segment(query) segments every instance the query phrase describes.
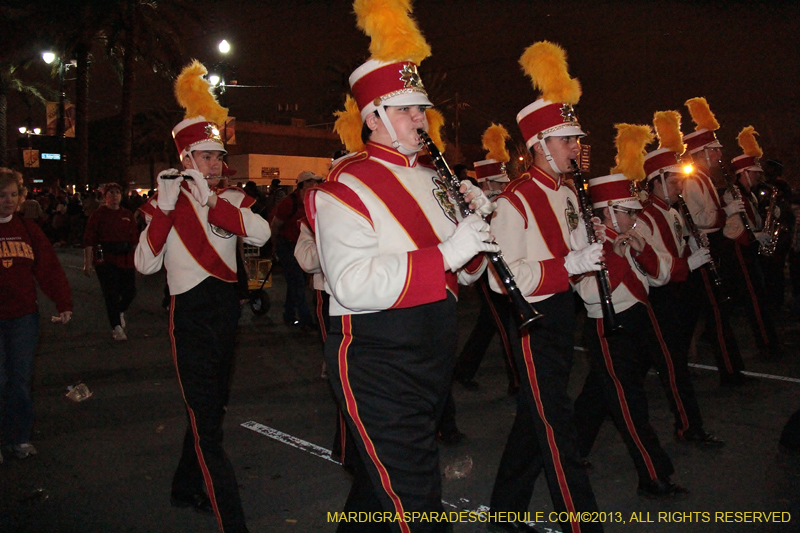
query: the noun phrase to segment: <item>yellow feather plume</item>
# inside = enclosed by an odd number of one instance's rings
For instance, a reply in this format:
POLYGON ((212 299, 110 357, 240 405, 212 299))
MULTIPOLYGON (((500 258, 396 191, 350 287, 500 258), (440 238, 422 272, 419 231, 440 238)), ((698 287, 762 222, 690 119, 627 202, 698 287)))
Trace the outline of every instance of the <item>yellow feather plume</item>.
POLYGON ((566 53, 559 45, 546 41, 540 41, 527 48, 519 60, 524 72, 531 78, 534 88, 539 90, 543 99, 556 103, 577 104, 581 95, 581 87, 577 79, 570 78, 566 59, 566 53))
POLYGON ((372 58, 378 60, 386 62, 410 60, 417 64, 431 55, 431 50, 420 31, 416 23, 411 16, 412 9, 410 0, 355 0, 353 5, 357 20, 357 25, 365 34, 371 38, 370 50, 372 58))
POLYGON ((508 132, 502 125, 493 124, 484 131, 482 138, 482 145, 484 149, 488 151, 486 158, 495 160, 501 162, 508 162, 510 159, 510 155, 505 145, 506 141, 511 138, 508 132))
POLYGON ((644 166, 645 146, 655 139, 654 135, 650 126, 644 125, 616 124, 617 133, 615 143, 617 148, 616 165, 610 172, 615 173, 623 173, 630 181, 642 181, 645 177, 644 166))
POLYGON ((212 92, 212 85, 202 77, 207 73, 207 69, 198 60, 193 60, 191 64, 185 67, 177 78, 175 85, 175 93, 178 103, 186 110, 185 119, 201 116, 219 126, 224 125, 228 115, 228 110, 220 106, 212 92))
POLYGON ((701 97, 698 97, 687 100, 685 104, 689 110, 692 119, 696 125, 696 130, 705 129, 712 131, 716 131, 720 126, 710 108, 705 98, 701 97))
POLYGON ((672 111, 659 111, 655 113, 653 121, 654 128, 659 141, 659 148, 665 148, 680 155, 685 152, 686 146, 683 142, 681 130, 681 116, 679 112, 670 110, 672 111))
POLYGON ((361 139, 361 133, 363 125, 359 109, 355 99, 347 94, 344 110, 333 113, 337 118, 334 125, 334 132, 338 134, 348 152, 355 152, 363 150, 364 144, 361 139))
POLYGON ((433 108, 429 108, 425 110, 427 120, 429 125, 428 130, 429 136, 441 153, 444 153, 445 149, 445 144, 442 138, 441 131, 445 123, 445 119, 441 112, 433 108))
POLYGON ((742 148, 745 155, 759 158, 763 156, 763 151, 759 145, 755 135, 759 135, 755 130, 753 126, 746 127, 738 134, 737 139, 739 146, 742 148))

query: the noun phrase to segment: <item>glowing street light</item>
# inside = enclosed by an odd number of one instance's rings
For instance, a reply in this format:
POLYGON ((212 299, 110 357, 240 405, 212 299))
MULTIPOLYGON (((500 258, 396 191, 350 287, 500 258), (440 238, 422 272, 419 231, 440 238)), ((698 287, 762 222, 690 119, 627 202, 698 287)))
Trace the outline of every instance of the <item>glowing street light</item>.
POLYGON ((45 63, 50 64, 56 59, 56 55, 52 52, 48 51, 42 53, 42 57, 45 62, 45 63))
POLYGON ((215 74, 211 74, 208 76, 208 80, 214 87, 218 86, 221 80, 220 76, 215 74))
POLYGON ((223 54, 228 54, 231 48, 230 45, 227 40, 223 39, 223 40, 219 42, 218 47, 219 51, 223 54))

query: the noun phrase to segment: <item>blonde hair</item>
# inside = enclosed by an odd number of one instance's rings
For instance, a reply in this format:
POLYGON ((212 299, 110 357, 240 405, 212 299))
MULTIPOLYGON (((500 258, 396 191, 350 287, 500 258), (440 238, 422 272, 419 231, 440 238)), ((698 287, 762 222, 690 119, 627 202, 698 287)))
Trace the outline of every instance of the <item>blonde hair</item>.
POLYGON ((4 167, 0 167, 0 189, 4 189, 12 184, 17 185, 19 198, 19 205, 24 201, 27 194, 27 189, 24 187, 22 175, 17 171, 4 167))

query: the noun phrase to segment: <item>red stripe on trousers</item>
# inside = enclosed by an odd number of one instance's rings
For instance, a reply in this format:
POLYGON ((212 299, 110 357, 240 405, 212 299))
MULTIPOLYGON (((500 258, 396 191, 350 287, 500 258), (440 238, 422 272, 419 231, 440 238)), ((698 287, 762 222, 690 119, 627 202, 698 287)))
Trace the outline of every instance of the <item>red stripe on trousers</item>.
POLYGON ((746 283, 760 332, 765 345, 769 345, 770 343, 763 321, 758 301, 753 288, 748 270, 741 252, 741 248, 738 242, 735 245, 736 253, 739 260, 746 283))
POLYGON ((648 472, 653 480, 657 479, 655 468, 650 457, 640 439, 633 423, 622 386, 615 373, 608 346, 603 329, 602 319, 596 319, 598 336, 600 341, 605 365, 608 372, 614 383, 620 406, 629 434, 636 445, 646 465, 648 472))
MULTIPOLYGON (((401 500, 392 487, 388 472, 378 457, 374 446, 358 414, 358 408, 356 404, 356 400, 348 379, 347 351, 353 340, 351 315, 342 315, 342 329, 343 339, 339 349, 338 357, 339 363, 339 375, 343 390, 347 411, 354 423, 369 456, 379 474, 382 487, 392 501, 397 515, 404 518, 404 511, 401 500)), ((407 522, 401 518, 399 525, 402 533, 410 533, 410 528, 407 522)))
POLYGON ((706 292, 711 303, 715 319, 718 342, 725 365, 727 374, 733 374, 734 372, 729 356, 723 332, 721 316, 718 305, 711 286, 706 269, 700 269, 706 289, 706 292))
POLYGON ((505 327, 493 303, 490 298, 489 290, 485 282, 483 282, 483 278, 480 279, 479 285, 488 304, 496 324, 499 335, 503 344, 505 354, 512 371, 514 384, 515 388, 519 386, 518 374, 515 370, 513 355, 508 337, 506 333, 505 327))
POLYGON ((684 431, 689 428, 689 422, 677 387, 673 363, 671 355, 663 339, 657 319, 650 305, 646 305, 650 319, 661 348, 662 355, 664 356, 668 372, 669 381, 671 392, 681 419, 682 428, 677 430, 679 435, 682 436, 684 431))
MULTIPOLYGON (((560 459, 560 453, 556 444, 553 430, 545 415, 541 399, 541 394, 538 382, 535 366, 532 359, 532 350, 530 344, 530 335, 527 331, 522 334, 522 345, 524 358, 528 377, 539 417, 545 426, 549 449, 558 481, 560 491, 568 513, 575 513, 575 508, 560 459)), ((580 523, 575 521, 571 521, 571 525, 573 533, 580 533, 580 523)))

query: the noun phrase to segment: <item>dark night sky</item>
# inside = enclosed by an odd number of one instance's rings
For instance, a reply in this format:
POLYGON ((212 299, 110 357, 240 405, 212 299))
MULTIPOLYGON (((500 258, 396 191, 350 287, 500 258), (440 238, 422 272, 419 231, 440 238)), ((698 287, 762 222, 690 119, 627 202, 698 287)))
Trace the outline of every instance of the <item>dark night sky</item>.
MULTIPOLYGON (((797 166, 800 131, 794 120, 798 115, 799 48, 794 41, 800 27, 800 2, 581 1, 416 0, 414 13, 434 55, 422 63, 423 81, 450 121, 454 120, 453 104, 455 93, 467 107, 461 111, 461 144, 479 144, 480 133, 493 121, 505 124, 518 144, 521 140, 513 117, 537 96, 516 62, 526 46, 543 39, 556 41, 567 50, 571 74, 581 81, 584 93, 577 111, 593 151, 592 174, 604 174, 613 161, 614 122, 650 123, 655 110, 678 109, 684 116, 684 133, 694 130, 683 102, 694 96, 706 96, 722 127, 718 134, 726 148, 727 159, 740 153, 734 137, 743 126, 755 125, 767 157, 778 157, 790 166, 797 166)), ((219 56, 214 45, 223 36, 235 46, 229 60, 241 85, 277 85, 273 88, 231 88, 226 95, 231 114, 242 120, 272 121, 289 118, 276 112, 278 103, 298 104, 296 115, 311 124, 332 123, 331 111, 342 107, 347 74, 368 56, 368 39, 356 29, 350 1, 222 1, 200 0, 196 2, 205 22, 186 39, 187 54, 211 65, 219 56)), ((92 118, 118 113, 120 89, 105 60, 96 55, 91 88, 92 118)), ((142 72, 137 90, 136 112, 158 106, 177 110, 168 82, 142 72)), ((12 98, 9 121, 12 131, 17 128, 22 106, 12 98)))

